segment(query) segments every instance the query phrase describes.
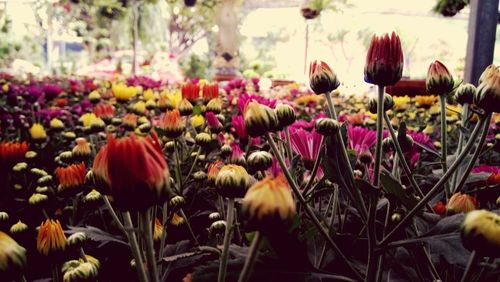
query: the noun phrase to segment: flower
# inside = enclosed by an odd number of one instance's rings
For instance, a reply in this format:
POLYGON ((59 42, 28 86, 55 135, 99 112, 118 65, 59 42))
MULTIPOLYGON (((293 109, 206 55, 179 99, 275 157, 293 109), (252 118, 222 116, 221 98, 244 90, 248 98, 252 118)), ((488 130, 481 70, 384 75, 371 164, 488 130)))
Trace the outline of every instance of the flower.
POLYGON ((328 94, 339 87, 340 83, 334 71, 330 68, 328 64, 322 61, 316 61, 316 60, 310 63, 309 71, 309 75, 310 87, 314 93, 318 94, 328 94))
POLYGON ((154 232, 153 237, 155 241, 156 241, 160 240, 163 235, 164 231, 164 227, 163 226, 158 218, 155 218, 154 225, 154 232))
POLYGON ((59 181, 59 185, 58 189, 60 193, 61 192, 69 190, 73 190, 77 188, 82 186, 85 182, 86 169, 84 161, 79 164, 74 164, 67 167, 60 167, 56 168, 55 173, 59 181))
POLYGON ((411 101, 410 97, 406 96, 397 96, 392 98, 394 103, 393 109, 396 111, 404 111, 408 109, 410 101, 411 101))
POLYGON ((243 208, 248 214, 250 220, 254 220, 260 223, 264 221, 282 220, 283 221, 290 220, 296 213, 296 207, 288 183, 283 174, 280 174, 276 177, 268 176, 251 186, 246 193, 243 199, 243 208))
POLYGON ((458 193, 453 194, 450 198, 446 206, 447 211, 453 213, 466 213, 471 211, 477 209, 478 205, 476 198, 472 196, 458 192, 458 193))
POLYGON ((340 127, 337 121, 333 119, 329 118, 321 118, 316 120, 315 124, 315 128, 318 133, 324 136, 332 136, 338 132, 340 127))
POLYGON ((428 71, 426 79, 426 89, 429 94, 445 95, 449 93, 453 90, 454 83, 453 78, 448 70, 444 64, 437 60, 430 64, 428 71))
POLYGON ((128 86, 122 83, 118 83, 120 84, 113 84, 112 87, 112 91, 116 99, 120 102, 126 102, 137 95, 137 88, 133 86, 128 86))
POLYGON ((296 115, 294 110, 290 105, 286 104, 280 104, 276 106, 275 111, 278 118, 278 120, 280 127, 284 127, 292 125, 294 123, 296 119, 296 115))
POLYGON ((12 225, 9 230, 11 234, 15 234, 25 232, 28 228, 28 227, 25 223, 20 220, 18 220, 18 222, 12 225))
POLYGON ((42 124, 36 123, 32 125, 32 126, 30 129, 30 134, 32 139, 36 141, 41 141, 46 139, 47 137, 46 131, 45 130, 42 124))
POLYGON ((50 125, 49 123, 51 129, 58 130, 62 130, 64 128, 64 124, 60 119, 54 118, 50 121, 50 125))
POLYGON ((400 38, 394 31, 390 36, 387 34, 380 36, 373 35, 367 54, 364 70, 364 80, 369 83, 384 86, 393 85, 401 79, 403 67, 403 55, 400 38))
POLYGON ((489 113, 496 112, 500 112, 500 71, 497 67, 491 74, 487 79, 484 79, 477 89, 477 91, 474 96, 474 103, 479 107, 489 113))
POLYGON ((219 98, 213 98, 207 103, 206 107, 206 111, 208 112, 212 112, 216 114, 219 114, 222 110, 222 100, 219 98))
POLYGON ((273 162, 273 157, 269 152, 265 151, 255 151, 250 154, 247 159, 247 164, 250 172, 254 172, 268 170, 266 169, 270 168, 273 162))
POLYGON ((94 159, 93 172, 96 178, 108 186, 110 194, 118 207, 124 210, 141 211, 150 207, 151 205, 165 201, 168 197, 169 191, 169 172, 167 164, 158 143, 151 138, 139 138, 132 134, 130 136, 117 139, 112 136, 108 137, 108 142, 101 149, 94 159))
POLYGON ((436 96, 431 95, 429 96, 425 96, 417 95, 415 98, 415 102, 417 107, 421 107, 427 109, 429 109, 436 101, 436 96))
POLYGON ((96 114, 92 113, 86 113, 82 115, 81 115, 79 119, 79 120, 83 125, 85 127, 90 127, 93 121, 98 118, 97 117, 96 114))
POLYGON ((68 282, 91 281, 95 281, 98 275, 98 271, 100 264, 98 260, 89 256, 86 256, 87 262, 82 259, 76 260, 71 260, 64 263, 61 268, 61 272, 63 273, 63 282, 68 282))
POLYGON ((46 221, 41 224, 38 232, 37 241, 37 250, 42 254, 46 256, 52 253, 62 251, 66 248, 67 240, 59 221, 60 220, 55 221, 51 219, 47 219, 46 221))
POLYGON ((139 115, 144 115, 146 111, 146 103, 143 101, 138 101, 132 105, 131 106, 131 110, 135 113, 139 115))
POLYGON ((470 250, 475 250, 482 256, 497 257, 500 250, 500 215, 486 210, 478 210, 469 212, 465 216, 461 228, 461 236, 463 245, 470 250))
POLYGON ((303 105, 318 104, 322 103, 325 98, 324 97, 324 96, 313 95, 307 94, 309 95, 304 95, 299 97, 294 100, 294 103, 298 105, 303 105))
POLYGON ((15 280, 20 274, 26 264, 27 250, 21 246, 13 239, 5 233, 0 231, 0 276, 8 281, 15 280))
POLYGON ((261 136, 270 131, 275 130, 278 126, 278 119, 276 113, 270 108, 266 106, 254 101, 250 101, 247 105, 244 110, 244 118, 245 126, 249 135, 253 137, 257 137, 261 136))
POLYGON ((175 138, 179 137, 183 133, 185 129, 185 125, 183 119, 182 121, 181 116, 179 110, 175 109, 175 110, 166 112, 160 122, 160 129, 164 132, 167 137, 171 138, 175 138))
POLYGON ((218 98, 219 94, 219 88, 217 83, 213 83, 215 84, 204 84, 202 90, 202 94, 205 101, 209 101, 215 98, 218 98))
POLYGON ((490 79, 494 74, 497 70, 498 68, 496 65, 492 64, 490 64, 482 73, 479 79, 479 84, 481 84, 486 80, 490 79))
POLYGON ((178 215, 178 214, 174 212, 170 221, 171 224, 175 226, 178 226, 184 224, 184 219, 183 217, 178 215))
POLYGON ((362 127, 347 125, 348 139, 348 145, 350 149, 355 150, 358 156, 364 151, 368 150, 374 146, 376 142, 376 131, 370 130, 362 127))
POLYGON ((207 112, 205 115, 208 127, 209 127, 212 133, 219 133, 223 128, 222 124, 221 123, 217 117, 213 112, 207 112))
POLYGON ((182 97, 185 99, 187 99, 191 102, 194 102, 199 98, 200 94, 200 88, 198 85, 191 83, 185 83, 181 88, 182 97))
POLYGON ((240 198, 244 196, 248 186, 250 177, 244 167, 237 165, 232 164, 228 164, 223 166, 220 170, 215 180, 215 184, 220 195, 224 197, 231 198, 240 198))
POLYGON ((477 90, 475 86, 469 83, 464 83, 459 86, 455 93, 455 97, 457 102, 462 105, 466 103, 471 104, 473 103, 473 99, 477 90))
POLYGON ((239 115, 233 115, 231 118, 231 122, 232 128, 233 130, 240 139, 246 139, 248 138, 248 134, 246 129, 243 116, 239 115))
POLYGON ((85 159, 90 156, 91 150, 90 144, 89 143, 85 138, 81 137, 80 137, 75 140, 76 144, 73 148, 72 151, 72 156, 77 159, 85 159))
POLYGON ((177 107, 181 115, 182 116, 186 116, 190 115, 193 111, 193 106, 190 101, 185 98, 178 104, 178 107, 177 107))
POLYGON ((203 116, 201 115, 192 115, 191 118, 191 125, 196 128, 198 128, 204 125, 205 120, 203 116))
POLYGON ((122 123, 125 127, 129 129, 133 129, 137 127, 138 116, 132 113, 128 113, 124 115, 122 119, 122 123))
POLYGON ((303 161, 306 168, 311 169, 315 161, 318 156, 320 148, 323 138, 323 136, 318 133, 314 130, 310 132, 305 130, 301 128, 297 129, 291 128, 290 141, 294 152, 300 155, 303 161))
POLYGON ((246 163, 245 158, 245 154, 237 143, 233 142, 230 146, 231 146, 231 154, 229 158, 229 163, 234 164, 243 165, 243 167, 246 163))
POLYGON ((254 101, 258 103, 259 104, 264 105, 270 108, 274 109, 276 105, 277 101, 273 99, 268 99, 261 96, 255 95, 254 95, 243 94, 238 96, 237 103, 238 108, 240 112, 240 113, 244 114, 246 106, 252 101, 254 101))
POLYGON ((217 160, 216 161, 211 163, 208 168, 207 173, 208 171, 208 179, 213 182, 215 182, 216 179, 220 171, 220 170, 224 165, 223 161, 217 160))
POLYGON ((23 160, 25 155, 28 151, 29 147, 26 142, 6 141, 2 141, 0 144, 0 167, 8 167, 23 160))
POLYGON ((443 215, 446 213, 446 207, 442 201, 439 201, 433 208, 434 212, 436 212, 436 214, 443 215))

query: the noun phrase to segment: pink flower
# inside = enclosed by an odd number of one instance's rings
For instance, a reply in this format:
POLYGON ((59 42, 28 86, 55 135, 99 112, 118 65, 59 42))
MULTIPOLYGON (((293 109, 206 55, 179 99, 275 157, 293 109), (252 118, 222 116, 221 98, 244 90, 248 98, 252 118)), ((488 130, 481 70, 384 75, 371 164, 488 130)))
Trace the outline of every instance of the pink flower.
POLYGON ((238 97, 237 105, 240 112, 240 113, 244 113, 244 110, 247 103, 251 101, 255 101, 262 105, 268 106, 269 107, 273 109, 275 108, 277 101, 273 99, 268 99, 261 96, 253 95, 243 94, 238 97))
POLYGON ((248 138, 248 134, 246 130, 246 128, 244 124, 244 119, 242 115, 234 115, 236 116, 232 116, 232 127, 237 136, 241 139, 245 139, 248 138))
POLYGON ((363 151, 368 150, 374 146, 376 142, 376 131, 370 130, 363 127, 347 125, 349 148, 355 150, 358 157, 363 151))
POLYGON ((290 138, 293 151, 301 156, 302 159, 306 168, 311 169, 315 161, 318 156, 323 137, 314 130, 310 132, 300 128, 300 129, 291 128, 291 133, 290 138))

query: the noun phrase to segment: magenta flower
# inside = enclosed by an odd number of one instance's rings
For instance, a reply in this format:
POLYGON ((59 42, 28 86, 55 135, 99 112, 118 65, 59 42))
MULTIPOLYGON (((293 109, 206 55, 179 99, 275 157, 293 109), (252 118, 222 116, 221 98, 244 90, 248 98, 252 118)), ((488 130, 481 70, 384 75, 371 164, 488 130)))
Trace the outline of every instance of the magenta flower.
POLYGON ((262 105, 265 105, 273 109, 275 108, 277 101, 273 99, 268 99, 261 96, 253 95, 243 94, 238 97, 237 105, 240 112, 242 114, 247 103, 251 101, 255 101, 262 105))
MULTIPOLYGON (((414 141, 425 146, 430 148, 431 149, 435 149, 434 145, 429 135, 426 134, 421 132, 417 132, 409 130, 407 134, 412 137, 414 141)), ((406 154, 410 160, 410 164, 414 167, 419 159, 420 155, 418 146, 414 145, 410 151, 406 153, 406 154)))
POLYGON ((229 159, 229 162, 233 164, 244 164, 245 162, 245 154, 241 148, 240 147, 238 143, 232 142, 230 145, 232 149, 232 151, 231 155, 229 159))
POLYGON ((219 120, 213 112, 207 112, 205 115, 206 120, 208 125, 210 129, 221 129, 222 127, 222 125, 219 120))
POLYGON ((472 169, 472 173, 479 173, 483 172, 488 173, 500 173, 500 167, 495 166, 491 166, 483 164, 482 165, 475 167, 472 169))
POLYGON ((347 127, 349 144, 349 148, 350 148, 357 152, 355 153, 359 156, 363 151, 368 150, 374 146, 376 142, 376 131, 370 130, 364 127, 354 126, 348 125, 347 127))
POLYGON ((290 139, 293 151, 301 156, 302 159, 306 168, 311 169, 315 161, 318 156, 323 137, 314 130, 310 132, 300 128, 299 129, 291 128, 291 132, 290 139))
POLYGON ((246 128, 244 124, 244 119, 242 115, 234 115, 236 116, 232 116, 231 122, 233 130, 240 139, 244 139, 248 138, 248 134, 246 130, 246 128))

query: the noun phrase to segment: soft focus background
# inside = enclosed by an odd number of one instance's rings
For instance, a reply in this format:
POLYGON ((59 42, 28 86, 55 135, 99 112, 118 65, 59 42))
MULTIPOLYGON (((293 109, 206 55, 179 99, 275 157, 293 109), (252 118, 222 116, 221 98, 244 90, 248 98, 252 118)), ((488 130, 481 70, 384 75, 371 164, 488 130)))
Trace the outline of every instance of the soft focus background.
MULTIPOLYGON (((302 17, 300 8, 304 6, 304 0, 247 0, 238 2, 239 30, 242 39, 239 51, 239 71, 247 77, 259 75, 273 78, 305 81, 304 62, 314 59, 324 59, 334 68, 346 85, 356 86, 362 83, 362 73, 367 46, 373 33, 396 30, 402 39, 405 57, 404 76, 417 79, 425 77, 428 65, 434 59, 440 59, 452 70, 457 78, 463 77, 466 51, 469 10, 467 6, 453 17, 445 17, 431 10, 436 4, 435 0, 404 1, 398 0, 351 0, 321 1, 325 6, 319 17, 307 21, 302 17), (308 51, 305 59, 306 29, 308 29, 308 51)), ((18 73, 30 72, 35 74, 48 73, 78 75, 111 75, 118 70, 126 74, 131 72, 132 50, 132 31, 131 0, 95 0, 89 5, 83 0, 0 0, 0 70, 18 73)), ((145 1, 140 10, 138 56, 140 72, 158 79, 183 77, 210 77, 214 75, 213 68, 215 35, 219 31, 214 19, 217 0, 200 1, 193 7, 186 7, 183 1, 161 0, 145 1)), ((495 63, 500 63, 500 56, 495 56, 495 63)), ((497 30, 497 45, 500 34, 497 30)))

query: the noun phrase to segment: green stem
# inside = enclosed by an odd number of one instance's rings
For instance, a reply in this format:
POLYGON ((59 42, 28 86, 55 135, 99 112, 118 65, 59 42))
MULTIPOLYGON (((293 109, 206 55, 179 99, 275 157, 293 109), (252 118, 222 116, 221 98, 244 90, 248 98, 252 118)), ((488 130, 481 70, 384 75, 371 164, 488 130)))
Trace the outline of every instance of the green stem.
POLYGON ((269 132, 265 135, 267 140, 285 175, 296 197, 305 210, 306 213, 315 226, 329 244, 332 249, 339 255, 341 259, 346 265, 349 269, 359 280, 363 280, 362 276, 356 270, 330 236, 327 230, 323 227, 311 208, 306 201, 302 195, 295 181, 290 173, 287 168, 283 156, 279 152, 277 146, 269 132))
POLYGON ((178 183, 178 185, 179 191, 177 191, 181 196, 183 191, 182 186, 182 181, 180 167, 180 160, 178 148, 177 140, 174 140, 174 151, 175 167, 175 171, 176 183, 178 183))
MULTIPOLYGON (((398 156, 399 156, 399 161, 400 161, 407 176, 411 184, 422 199, 424 195, 418 184, 414 178, 411 170, 407 162, 401 147, 397 138, 395 130, 390 122, 389 116, 385 112, 384 114, 384 118, 389 131, 398 156)), ((427 208, 430 212, 434 213, 434 211, 430 205, 431 204, 427 204, 427 208)))
POLYGON ((305 195, 309 190, 311 188, 322 160, 323 155, 321 153, 321 149, 323 146, 325 142, 326 138, 324 137, 323 136, 320 147, 320 152, 318 155, 314 164, 313 169, 311 173, 310 178, 305 187, 303 190, 302 194, 305 195))
MULTIPOLYGON (((387 245, 392 237, 412 219, 415 214, 421 210, 428 202, 432 198, 441 191, 443 186, 453 173, 459 166, 474 145, 475 141, 479 134, 485 122, 485 118, 481 117, 480 121, 479 121, 471 135, 471 137, 468 141, 463 151, 457 158, 450 168, 443 176, 425 196, 419 202, 399 223, 379 244, 379 247, 383 247, 387 245)), ((482 134, 487 134, 487 130, 485 131, 483 130, 482 134)))
MULTIPOLYGON (((357 201, 352 200, 355 205, 361 205, 358 209, 359 212, 363 221, 365 221, 368 213, 360 191, 355 184, 353 170, 349 158, 347 151, 341 131, 339 131, 336 136, 338 142, 342 148, 342 154, 343 158, 348 170, 349 174, 349 180, 351 184, 351 189, 353 189, 352 194, 357 196, 357 201)), ((334 105, 331 97, 331 93, 325 93, 330 115, 331 118, 337 120, 337 117, 334 105)))
POLYGON ((61 281, 59 279, 59 268, 58 263, 53 263, 52 274, 53 282, 57 282, 61 281))
POLYGON ((242 272, 241 272, 239 277, 238 282, 245 282, 249 280, 251 276, 254 264, 257 257, 258 251, 262 240, 262 236, 260 232, 256 230, 254 238, 250 247, 250 249, 246 259, 244 265, 242 272))
MULTIPOLYGON (((335 187, 334 192, 331 197, 332 214, 329 220, 329 224, 328 227, 330 233, 332 229, 335 217, 336 212, 337 213, 338 193, 338 189, 339 188, 335 187)), ((317 268, 321 268, 321 266, 323 263, 326 253, 327 247, 326 240, 323 244, 321 253, 317 267, 317 268)), ((330 204, 330 202, 327 210, 328 211, 330 204)), ((326 213, 325 216, 327 215, 326 213)))
POLYGON ((155 256, 154 253, 153 237, 152 232, 152 225, 151 218, 149 210, 140 213, 140 218, 142 222, 142 233, 145 243, 146 257, 146 261, 148 268, 148 270, 151 281, 155 282, 159 282, 158 278, 158 274, 155 256))
POLYGON ((290 165, 292 164, 293 156, 292 150, 291 146, 290 135, 289 127, 287 125, 284 129, 285 135, 285 140, 286 144, 285 147, 288 159, 290 165))
POLYGON ((193 171, 195 166, 202 151, 202 150, 201 146, 198 151, 188 173, 181 186, 182 187, 186 184, 193 171))
MULTIPOLYGON (((444 175, 447 171, 447 133, 446 112, 446 95, 440 95, 441 115, 441 158, 443 173, 444 175)), ((450 195, 450 190, 447 180, 444 185, 445 185, 445 190, 446 198, 449 199, 450 195)))
POLYGON ((184 220, 189 231, 193 239, 196 246, 200 245, 195 235, 188 219, 183 209, 181 208, 179 211, 184 220))
POLYGON ((222 255, 220 259, 220 264, 218 276, 218 282, 225 282, 227 267, 227 262, 229 253, 229 249, 231 238, 232 224, 234 216, 234 198, 229 198, 228 201, 227 214, 226 223, 226 227, 224 237, 224 242, 222 255))
POLYGON ((393 163, 392 174, 394 177, 395 178, 399 180, 400 182, 400 178, 398 176, 398 168, 397 170, 398 166, 399 158, 398 159, 398 154, 396 154, 393 158, 393 163))
POLYGON ((465 282, 470 281, 470 277, 473 272, 472 270, 477 262, 479 258, 479 257, 474 249, 471 254, 468 261, 465 271, 461 279, 461 282, 465 282))
MULTIPOLYGON (((465 102, 464 106, 463 111, 461 118, 461 126, 465 128, 466 123, 468 116, 469 108, 469 104, 465 102)), ((465 138, 465 134, 460 129, 459 135, 459 139, 457 149, 457 155, 461 153, 463 149, 463 145, 465 138)), ((456 186, 458 179, 458 172, 455 172, 453 176, 451 189, 452 187, 453 191, 457 191, 456 186)))
POLYGON ((134 231, 133 232, 134 227, 132 223, 131 217, 129 212, 123 212, 124 223, 126 228, 125 230, 128 238, 130 247, 135 261, 135 266, 137 270, 140 282, 148 282, 148 280, 143 261, 141 251, 139 247, 136 235, 134 231))
POLYGON ((113 219, 118 226, 121 231, 126 234, 125 228, 124 227, 114 210, 112 206, 107 197, 108 196, 102 195, 103 200, 109 211, 113 219))
POLYGON ((168 217, 168 201, 165 201, 164 205, 163 203, 162 214, 162 226, 163 230, 160 242, 160 249, 158 255, 158 260, 161 260, 163 256, 164 246, 166 238, 166 232, 165 227, 168 217))
POLYGON ((374 174, 373 185, 377 188, 381 188, 379 187, 380 179, 380 172, 382 157, 382 149, 383 129, 384 107, 384 86, 378 86, 377 114, 376 129, 377 129, 376 136, 375 160, 374 163, 374 174))
MULTIPOLYGON (((465 183, 481 152, 487 136, 487 134, 483 134, 480 139, 476 149, 466 169, 463 173, 459 183, 456 187, 455 191, 457 192, 461 190, 465 183)), ((489 124, 491 119, 492 114, 490 112, 486 118, 486 122, 484 125, 485 128, 483 130, 487 132, 489 128, 489 124)), ((458 173, 454 174, 457 175, 458 173)))

